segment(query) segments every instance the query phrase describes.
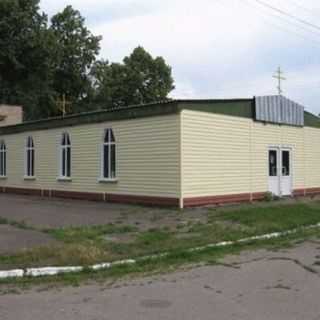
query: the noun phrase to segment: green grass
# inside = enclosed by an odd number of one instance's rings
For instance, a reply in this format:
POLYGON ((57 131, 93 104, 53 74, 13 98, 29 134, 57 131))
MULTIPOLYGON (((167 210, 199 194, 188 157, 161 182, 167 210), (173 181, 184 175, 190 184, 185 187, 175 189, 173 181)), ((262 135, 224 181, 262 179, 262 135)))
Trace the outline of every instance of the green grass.
POLYGON ((297 203, 299 204, 287 205, 282 205, 266 207, 257 207, 223 212, 219 212, 218 214, 213 213, 210 217, 211 222, 219 220, 228 221, 235 223, 252 230, 254 232, 259 234, 287 230, 320 222, 320 204, 318 203, 312 205, 305 203, 297 203))
POLYGON ((34 229, 32 226, 27 225, 25 221, 17 221, 11 220, 1 217, 0 218, 0 225, 8 225, 21 229, 35 230, 34 229))
POLYGON ((103 237, 109 234, 120 234, 133 232, 137 231, 137 227, 126 225, 122 226, 115 225, 111 223, 107 225, 102 225, 79 227, 75 227, 44 230, 46 232, 54 237, 58 240, 62 241, 66 243, 77 243, 89 241, 100 241, 102 237, 103 237))
MULTIPOLYGON (((320 222, 320 202, 299 202, 295 204, 278 204, 272 203, 268 205, 264 203, 252 206, 218 209, 208 209, 208 221, 204 223, 187 223, 180 227, 171 229, 160 226, 156 229, 152 229, 148 231, 139 231, 136 226, 110 224, 106 225, 44 230, 61 242, 58 245, 38 248, 17 253, 17 254, 0 256, 0 269, 20 267, 28 267, 54 265, 82 265, 86 266, 97 263, 129 258, 134 258, 166 252, 170 252, 169 256, 159 262, 164 268, 168 268, 171 264, 176 265, 183 263, 199 261, 203 259, 208 262, 212 258, 214 262, 217 256, 216 252, 226 254, 232 251, 234 247, 215 251, 210 250, 210 258, 203 253, 187 253, 189 248, 205 245, 222 241, 236 240, 247 237, 273 232, 283 231, 320 222), (106 235, 119 236, 132 236, 128 242, 115 242, 106 240, 106 235)), ((317 231, 293 235, 294 239, 304 235, 308 237, 312 235, 318 235, 317 231)), ((277 239, 267 242, 273 244, 282 243, 284 239, 277 239)), ((150 261, 150 269, 155 270, 154 261, 150 261)), ((144 263, 142 270, 149 270, 144 263)), ((182 220, 184 216, 182 211, 179 216, 182 220)), ((22 224, 22 228, 29 227, 22 224)))
POLYGON ((13 289, 17 294, 21 290, 25 290, 35 285, 46 285, 46 289, 53 288, 59 286, 78 286, 87 281, 95 281, 105 283, 108 281, 111 283, 118 279, 123 277, 130 278, 134 277, 161 274, 175 271, 181 267, 188 268, 194 267, 198 265, 215 265, 223 263, 223 258, 227 255, 233 254, 234 255, 240 254, 244 250, 255 250, 259 249, 276 250, 291 247, 300 243, 309 238, 320 238, 320 234, 319 230, 307 230, 280 238, 260 241, 255 241, 245 244, 238 244, 230 247, 210 248, 202 251, 190 252, 183 250, 173 250, 168 256, 160 258, 143 260, 139 261, 135 264, 123 265, 116 266, 106 270, 96 271, 96 272, 86 269, 82 272, 47 277, 12 279, 0 280, 0 294, 6 294, 13 289))
POLYGON ((0 217, 0 225, 3 225, 8 224, 8 220, 6 218, 0 217))

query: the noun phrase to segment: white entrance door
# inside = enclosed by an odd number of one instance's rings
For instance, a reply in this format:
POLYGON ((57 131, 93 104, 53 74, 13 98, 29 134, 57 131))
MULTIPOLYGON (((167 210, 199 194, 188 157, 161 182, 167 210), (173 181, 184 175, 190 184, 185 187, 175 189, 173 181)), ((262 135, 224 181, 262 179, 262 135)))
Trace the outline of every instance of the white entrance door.
POLYGON ((280 182, 279 178, 280 174, 279 166, 280 158, 279 156, 280 152, 279 148, 270 148, 269 151, 269 191, 273 194, 279 196, 280 196, 280 182))
POLYGON ((281 151, 281 170, 280 175, 281 173, 280 181, 281 196, 287 196, 292 194, 292 189, 291 162, 291 150, 289 149, 282 148, 281 151))
POLYGON ((279 196, 287 196, 292 194, 292 180, 291 151, 289 148, 273 147, 269 149, 268 162, 269 160, 269 191, 273 194, 279 196))

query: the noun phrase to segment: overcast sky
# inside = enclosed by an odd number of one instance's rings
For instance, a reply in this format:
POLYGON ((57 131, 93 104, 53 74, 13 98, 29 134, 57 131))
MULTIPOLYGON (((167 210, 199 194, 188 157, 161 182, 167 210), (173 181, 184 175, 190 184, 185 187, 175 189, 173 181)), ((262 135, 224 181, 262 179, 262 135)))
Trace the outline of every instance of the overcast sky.
MULTIPOLYGON (((320 29, 302 24, 281 14, 264 7, 255 0, 75 0, 41 0, 41 8, 50 15, 62 10, 66 5, 70 4, 82 13, 90 30, 96 35, 103 35, 101 57, 112 61, 120 61, 137 46, 141 45, 154 56, 163 56, 172 67, 175 80, 176 89, 171 95, 176 98, 216 98, 251 97, 257 95, 276 94, 276 80, 271 77, 279 65, 284 71, 287 79, 283 85, 284 95, 302 104, 310 111, 320 114, 320 29)), ((320 0, 263 0, 263 1, 310 23, 320 25, 320 0)))

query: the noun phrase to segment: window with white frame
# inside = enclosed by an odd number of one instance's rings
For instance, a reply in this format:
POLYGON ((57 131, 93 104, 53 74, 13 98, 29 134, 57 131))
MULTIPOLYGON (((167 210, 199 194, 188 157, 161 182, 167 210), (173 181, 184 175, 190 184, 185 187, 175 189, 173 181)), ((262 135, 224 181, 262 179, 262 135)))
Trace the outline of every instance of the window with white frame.
POLYGON ((101 163, 102 163, 101 169, 102 179, 111 180, 116 178, 116 144, 114 134, 112 129, 106 129, 105 131, 103 144, 102 151, 102 159, 101 163))
POLYGON ((0 177, 6 177, 6 166, 7 166, 6 162, 7 158, 6 157, 6 145, 4 141, 1 141, 0 144, 0 177))
POLYGON ((71 176, 71 142, 70 137, 68 133, 63 133, 62 136, 60 148, 60 177, 63 178, 70 178, 71 176))
POLYGON ((25 176, 28 177, 34 177, 35 169, 34 170, 35 164, 35 151, 33 139, 31 136, 29 136, 26 141, 25 162, 25 176))

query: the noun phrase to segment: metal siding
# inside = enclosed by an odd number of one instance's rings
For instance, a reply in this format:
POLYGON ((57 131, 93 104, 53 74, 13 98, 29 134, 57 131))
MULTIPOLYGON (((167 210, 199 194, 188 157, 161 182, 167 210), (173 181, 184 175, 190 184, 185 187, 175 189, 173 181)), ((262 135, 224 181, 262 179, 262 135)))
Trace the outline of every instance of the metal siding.
POLYGON ((247 192, 250 184, 250 143, 250 134, 249 119, 228 116, 210 113, 187 110, 182 110, 182 117, 183 132, 182 141, 182 148, 183 152, 182 163, 183 197, 191 197, 233 194, 238 194, 247 192))
POLYGON ((311 128, 307 127, 309 128, 305 128, 305 155, 306 175, 305 182, 307 188, 320 188, 320 165, 319 167, 320 159, 320 141, 319 134, 320 130, 315 128, 311 128))
POLYGON ((297 126, 304 126, 304 107, 282 96, 264 96, 260 97, 256 97, 256 108, 255 112, 257 121, 269 122, 272 123, 285 124, 297 126))
POLYGON ((179 183, 179 115, 174 114, 163 116, 80 125, 72 127, 20 133, 0 137, 6 141, 7 147, 7 171, 8 179, 0 179, 0 186, 74 191, 83 192, 103 192, 121 194, 172 197, 178 197, 180 192, 179 183), (103 139, 103 133, 106 128, 112 128, 114 132, 117 146, 117 183, 99 183, 100 169, 101 146, 103 139), (66 131, 70 134, 72 147, 72 181, 65 182, 57 181, 59 165, 59 143, 61 139, 61 134, 66 131), (36 180, 32 181, 24 180, 24 150, 25 138, 30 135, 34 137, 36 158, 35 167, 36 180))
POLYGON ((250 119, 241 119, 234 117, 187 110, 183 110, 182 115, 182 123, 183 127, 182 136, 182 188, 184 197, 191 197, 236 194, 255 192, 266 192, 268 188, 268 148, 272 145, 290 146, 293 151, 292 163, 293 167, 293 189, 320 187, 320 130, 315 128, 292 126, 282 126, 257 122, 250 119))

